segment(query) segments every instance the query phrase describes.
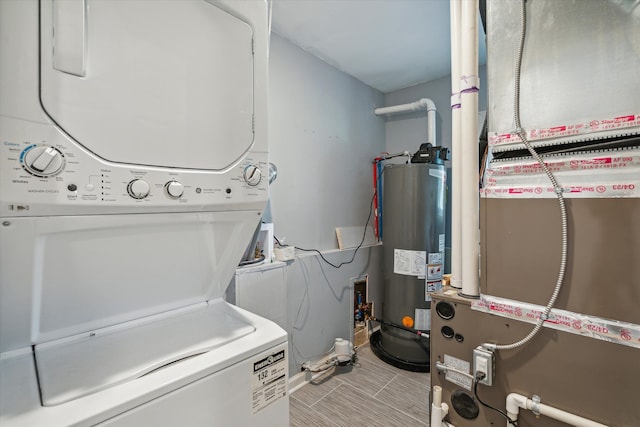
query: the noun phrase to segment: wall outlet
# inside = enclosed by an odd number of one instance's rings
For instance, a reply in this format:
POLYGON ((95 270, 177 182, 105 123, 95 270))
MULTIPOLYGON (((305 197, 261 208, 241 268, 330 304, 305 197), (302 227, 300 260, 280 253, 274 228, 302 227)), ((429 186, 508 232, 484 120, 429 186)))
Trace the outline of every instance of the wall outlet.
POLYGON ((495 360, 494 353, 480 346, 473 350, 473 372, 475 377, 479 373, 484 373, 484 378, 478 382, 491 387, 495 369, 495 360))
POLYGON ((274 250, 275 257, 277 261, 289 261, 294 259, 295 257, 295 247, 291 246, 286 246, 282 247, 276 247, 274 250))

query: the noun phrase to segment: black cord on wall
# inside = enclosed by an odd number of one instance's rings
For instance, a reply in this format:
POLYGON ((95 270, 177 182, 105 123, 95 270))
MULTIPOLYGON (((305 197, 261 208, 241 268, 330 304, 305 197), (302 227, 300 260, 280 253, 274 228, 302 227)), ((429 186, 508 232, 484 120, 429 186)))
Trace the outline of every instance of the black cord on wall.
MULTIPOLYGON (((338 264, 335 264, 331 262, 322 254, 320 250, 316 249, 308 249, 296 246, 295 245, 295 249, 306 252, 314 252, 318 254, 323 261, 332 267, 338 269, 344 265, 349 264, 353 262, 358 251, 363 245, 366 238, 367 229, 373 212, 373 203, 375 196, 375 191, 373 197, 371 198, 370 207, 369 213, 365 224, 363 233, 361 241, 355 249, 351 258, 349 261, 345 261, 338 264)), ((274 235, 274 239, 279 246, 283 246, 278 239, 274 235)))

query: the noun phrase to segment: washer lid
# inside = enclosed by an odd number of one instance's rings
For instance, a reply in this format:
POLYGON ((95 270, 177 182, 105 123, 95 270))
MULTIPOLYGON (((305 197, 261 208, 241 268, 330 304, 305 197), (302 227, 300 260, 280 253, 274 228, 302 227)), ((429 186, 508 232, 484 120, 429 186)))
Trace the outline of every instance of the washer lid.
POLYGON ((139 0, 115 1, 77 0, 57 1, 45 0, 41 3, 41 101, 46 112, 57 125, 84 147, 103 159, 119 163, 210 170, 225 169, 243 156, 253 143, 253 30, 249 24, 204 0, 157 1, 139 0))
POLYGON ((118 384, 136 379, 168 366, 213 350, 227 352, 230 359, 236 355, 224 346, 255 331, 255 327, 230 315, 221 299, 208 304, 204 303, 161 316, 143 319, 132 325, 123 324, 86 334, 34 346, 43 406, 58 405, 118 384))

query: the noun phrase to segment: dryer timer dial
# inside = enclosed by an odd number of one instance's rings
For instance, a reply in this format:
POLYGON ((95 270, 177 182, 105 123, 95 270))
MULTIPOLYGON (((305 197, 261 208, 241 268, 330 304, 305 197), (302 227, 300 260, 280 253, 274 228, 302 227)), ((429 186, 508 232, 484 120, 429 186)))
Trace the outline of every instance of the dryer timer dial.
POLYGON ((184 185, 179 182, 174 180, 175 181, 170 181, 165 184, 165 190, 168 196, 173 199, 177 199, 181 197, 183 195, 184 191, 184 185))
POLYGON ((63 171, 65 164, 64 156, 60 151, 53 147, 49 146, 34 146, 29 148, 23 153, 22 164, 23 168, 32 175, 40 177, 51 177, 57 175, 63 171))
POLYGON ((258 166, 253 164, 248 164, 250 165, 246 166, 243 172, 243 177, 246 183, 251 186, 257 186, 261 182, 262 174, 261 170, 258 166))

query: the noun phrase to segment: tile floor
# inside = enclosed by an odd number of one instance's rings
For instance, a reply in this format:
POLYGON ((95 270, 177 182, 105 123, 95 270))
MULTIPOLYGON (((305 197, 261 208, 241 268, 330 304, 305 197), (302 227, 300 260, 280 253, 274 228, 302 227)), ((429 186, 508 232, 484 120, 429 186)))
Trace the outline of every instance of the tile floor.
POLYGON ((406 371, 389 365, 377 358, 367 344, 358 349, 358 364, 352 367, 339 367, 331 369, 317 379, 297 390, 290 397, 290 427, 352 427, 356 426, 379 427, 396 427, 429 426, 429 404, 430 374, 406 371))

